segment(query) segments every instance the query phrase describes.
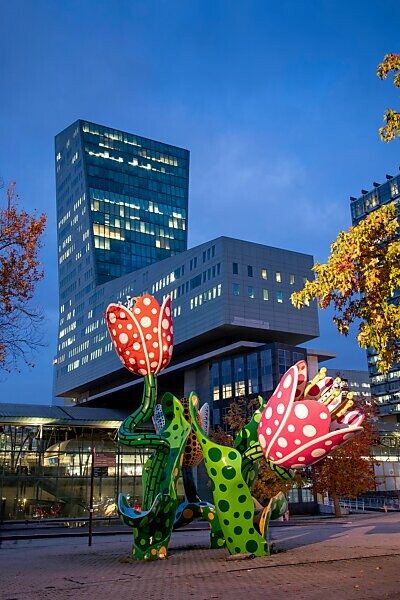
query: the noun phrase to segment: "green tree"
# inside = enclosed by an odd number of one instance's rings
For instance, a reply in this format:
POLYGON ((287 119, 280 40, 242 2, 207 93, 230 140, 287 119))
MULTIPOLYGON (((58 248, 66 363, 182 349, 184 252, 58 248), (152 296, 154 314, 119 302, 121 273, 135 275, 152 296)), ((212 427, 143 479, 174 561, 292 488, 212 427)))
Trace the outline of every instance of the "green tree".
POLYGON ((42 236, 45 226, 46 218, 44 214, 37 217, 19 209, 15 189, 15 182, 6 189, 4 198, 6 206, 0 207, 0 367, 9 370, 16 367, 20 358, 29 364, 32 351, 42 344, 37 324, 43 319, 40 310, 32 305, 32 300, 38 283, 44 275, 39 257, 42 236))
MULTIPOLYGON (((384 115, 385 126, 379 129, 379 135, 383 141, 388 142, 400 136, 400 113, 392 109, 387 109, 384 115)), ((393 54, 387 54, 377 68, 377 74, 380 79, 386 79, 389 73, 394 73, 394 84, 398 89, 400 86, 400 54, 393 54)))
POLYGON ((400 307, 395 300, 395 293, 400 287, 400 242, 398 236, 397 210, 394 203, 389 203, 372 212, 358 224, 352 227, 347 232, 341 231, 331 246, 331 253, 326 264, 316 263, 313 268, 315 279, 306 281, 304 288, 292 294, 291 301, 298 308, 308 305, 310 301, 316 299, 320 308, 334 307, 335 313, 333 320, 341 334, 348 335, 350 325, 358 319, 359 323, 357 340, 360 346, 364 348, 373 347, 379 356, 377 367, 382 372, 387 372, 392 363, 400 359, 400 354, 397 341, 400 337, 400 307))

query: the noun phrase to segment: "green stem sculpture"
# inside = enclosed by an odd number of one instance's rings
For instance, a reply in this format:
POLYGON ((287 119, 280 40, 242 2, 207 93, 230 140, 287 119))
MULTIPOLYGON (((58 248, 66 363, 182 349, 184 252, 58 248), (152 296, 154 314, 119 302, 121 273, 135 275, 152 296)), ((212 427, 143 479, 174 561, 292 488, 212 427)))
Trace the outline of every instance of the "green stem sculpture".
MULTIPOLYGON (((261 415, 261 411, 257 411, 253 416, 252 420, 242 431, 237 444, 241 451, 237 449, 219 445, 208 438, 197 422, 198 398, 194 392, 189 396, 189 403, 192 425, 203 451, 206 469, 211 481, 216 510, 229 552, 233 554, 249 553, 258 556, 264 556, 269 554, 268 535, 268 522, 271 515, 275 518, 284 512, 287 506, 285 497, 282 493, 277 495, 264 510, 258 528, 254 522, 254 504, 249 487, 252 478, 251 468, 256 456, 260 454, 254 437, 261 415), (245 453, 243 461, 241 452, 245 453)), ((289 477, 290 470, 284 470, 289 477)))
POLYGON ((180 461, 190 426, 184 418, 182 404, 171 394, 164 394, 162 404, 166 424, 160 433, 136 433, 136 428, 150 419, 153 414, 156 401, 156 376, 150 373, 146 376, 142 402, 139 408, 122 423, 119 432, 119 442, 130 447, 141 448, 154 451, 143 472, 143 496, 142 511, 131 508, 125 494, 119 494, 118 509, 122 520, 133 528, 134 541, 132 551, 132 558, 150 560, 166 557, 177 505, 176 485, 180 474, 180 461))

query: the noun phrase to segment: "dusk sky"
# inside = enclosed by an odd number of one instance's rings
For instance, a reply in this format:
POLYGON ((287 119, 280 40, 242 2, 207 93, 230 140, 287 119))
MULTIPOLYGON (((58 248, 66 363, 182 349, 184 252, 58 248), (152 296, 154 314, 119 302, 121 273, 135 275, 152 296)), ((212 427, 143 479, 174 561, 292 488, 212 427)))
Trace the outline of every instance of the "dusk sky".
MULTIPOLYGON (((400 1, 284 0, 278 3, 267 0, 240 2, 233 0, 83 1, 3 0, 1 13, 0 60, 0 176, 6 181, 16 181, 21 207, 47 213, 48 219, 42 256, 46 275, 38 290, 37 301, 45 307, 44 340, 47 346, 38 354, 34 370, 21 364, 21 372, 0 375, 0 401, 50 403, 52 399, 52 362, 57 346, 58 297, 54 159, 54 136, 72 122, 80 118, 183 147, 191 150, 189 210, 189 247, 223 235, 311 254, 316 261, 325 262, 338 231, 350 227, 349 195, 358 196, 362 188, 371 190, 373 181, 384 182, 386 173, 397 174, 400 164, 399 141, 383 144, 377 134, 386 107, 400 108, 400 94, 389 80, 382 82, 376 76, 376 67, 386 53, 400 52, 400 1)), ((330 312, 320 313, 321 336, 309 345, 338 354, 326 367, 366 369, 365 352, 357 347, 354 329, 348 339, 337 335, 330 312)))

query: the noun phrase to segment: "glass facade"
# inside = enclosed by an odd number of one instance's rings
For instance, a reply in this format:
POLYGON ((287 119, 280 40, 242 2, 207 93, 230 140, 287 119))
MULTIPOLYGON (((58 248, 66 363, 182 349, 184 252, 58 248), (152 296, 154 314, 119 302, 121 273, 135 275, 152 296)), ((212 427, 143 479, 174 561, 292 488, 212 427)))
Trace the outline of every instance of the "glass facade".
MULTIPOLYGON (((149 456, 142 451, 127 448, 122 450, 114 440, 117 431, 82 427, 67 428, 53 425, 44 426, 2 425, 0 429, 0 521, 18 519, 73 518, 89 518, 90 484, 92 461, 92 446, 96 448, 94 467, 94 517, 117 516, 116 500, 120 491, 128 496, 134 506, 140 506, 142 491, 141 475, 143 467, 149 456)), ((183 491, 180 485, 179 494, 183 498, 183 491)))
POLYGON ((247 372, 248 394, 259 394, 259 379, 258 374, 259 370, 258 365, 258 353, 255 352, 247 355, 247 372))
POLYGON ((273 381, 272 358, 272 349, 266 349, 260 352, 260 357, 261 389, 263 391, 271 391, 273 388, 273 381))
POLYGON ((96 284, 100 284, 183 251, 187 248, 187 233, 186 229, 188 201, 189 151, 173 146, 87 122, 80 121, 56 137, 56 158, 57 202, 59 217, 59 256, 65 260, 73 254, 83 252, 86 245, 91 243, 95 258, 94 273, 96 284), (73 240, 70 230, 71 225, 80 230, 83 237, 73 240))
POLYGON ((189 154, 186 150, 127 133, 82 121, 81 133, 87 181, 89 190, 90 216, 93 231, 98 283, 102 283, 183 251, 187 248, 187 228, 189 154))
POLYGON ((251 398, 260 394, 265 398, 270 397, 282 375, 290 366, 299 360, 306 359, 306 351, 299 348, 287 346, 283 347, 275 343, 259 347, 256 351, 245 353, 226 358, 213 361, 210 365, 210 398, 213 405, 213 425, 223 425, 222 418, 233 399, 245 396, 251 398))

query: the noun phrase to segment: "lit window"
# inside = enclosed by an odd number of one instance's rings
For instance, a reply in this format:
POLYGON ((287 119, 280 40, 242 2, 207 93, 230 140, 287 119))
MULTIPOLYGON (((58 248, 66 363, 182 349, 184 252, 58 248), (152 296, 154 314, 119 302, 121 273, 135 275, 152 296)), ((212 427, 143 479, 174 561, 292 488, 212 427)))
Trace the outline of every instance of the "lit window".
POLYGON ((253 268, 250 264, 249 266, 248 264, 247 271, 249 277, 253 277, 253 268))
POLYGON ((233 285, 233 295, 235 296, 239 296, 239 284, 235 283, 233 285))
POLYGON ((267 280, 268 277, 267 270, 266 268, 262 268, 261 273, 262 278, 266 280, 267 280))
POLYGON ((268 301, 269 299, 269 294, 267 289, 263 289, 263 300, 268 301))
POLYGON ((248 293, 249 294, 247 294, 249 298, 253 298, 255 297, 254 292, 254 287, 252 286, 248 286, 248 290, 247 288, 248 293))
POLYGON ((282 279, 281 276, 281 272, 276 272, 276 277, 275 275, 276 282, 279 282, 280 283, 282 279))
POLYGON ((280 291, 278 291, 277 294, 277 302, 279 303, 283 303, 283 293, 280 291))
POLYGON ((294 274, 291 274, 289 277, 289 281, 290 285, 294 285, 295 281, 295 277, 294 274))

